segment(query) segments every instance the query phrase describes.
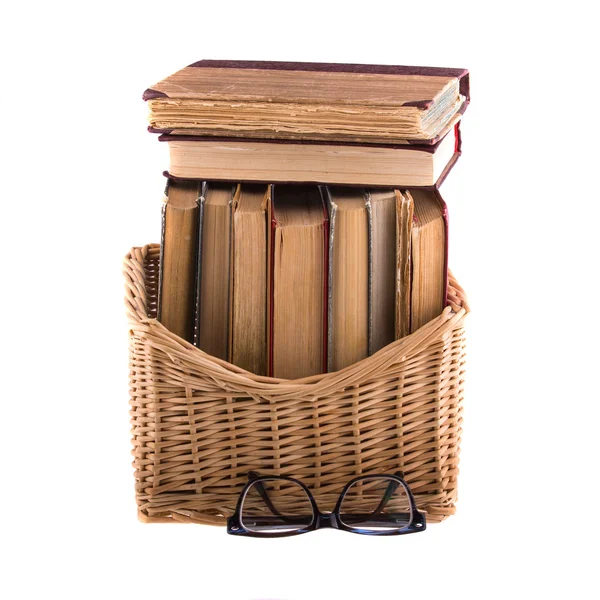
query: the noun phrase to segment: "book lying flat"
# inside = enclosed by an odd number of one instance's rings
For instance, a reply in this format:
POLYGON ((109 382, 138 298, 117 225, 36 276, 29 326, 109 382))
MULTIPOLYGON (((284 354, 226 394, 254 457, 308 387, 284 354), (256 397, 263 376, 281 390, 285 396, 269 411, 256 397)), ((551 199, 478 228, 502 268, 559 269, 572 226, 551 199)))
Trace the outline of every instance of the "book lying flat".
POLYGON ((411 237, 411 331, 415 331, 434 318, 440 315, 446 305, 447 295, 448 235, 447 209, 445 203, 437 190, 412 189, 404 192, 413 202, 414 212, 411 237))
POLYGON ((227 360, 229 355, 230 260, 231 256, 231 209, 234 184, 216 184, 204 182, 200 202, 200 210, 198 270, 197 302, 196 307, 197 334, 196 345, 205 352, 219 358, 227 360))
MULTIPOLYGON (((361 189, 326 187, 330 226, 329 253, 329 290, 328 294, 329 314, 328 337, 328 371, 337 371, 368 356, 369 352, 369 216, 365 193, 361 189)), ((395 239, 390 240, 393 249, 395 239)))
POLYGON ((170 160, 169 175, 176 178, 184 178, 284 183, 316 183, 376 186, 396 186, 403 187, 440 185, 460 155, 460 117, 457 115, 455 124, 445 136, 434 145, 362 145, 351 143, 332 143, 298 141, 281 143, 276 140, 254 140, 250 139, 161 135, 158 139, 168 144, 170 160))
POLYGON ((378 65, 203 60, 184 68, 149 88, 142 97, 148 102, 151 131, 170 133, 270 139, 302 139, 386 143, 416 142, 430 144, 436 143, 448 131, 455 116, 465 110, 469 99, 469 72, 464 69, 378 65))
POLYGON ((192 342, 194 337, 194 306, 196 279, 196 262, 198 235, 198 199, 200 194, 199 183, 194 181, 182 182, 168 181, 162 211, 161 246, 158 304, 158 320, 169 330, 185 340, 192 342))
POLYGON ((329 221, 326 207, 319 188, 315 186, 283 186, 272 186, 269 207, 269 224, 268 254, 269 260, 268 287, 268 371, 270 376, 293 379, 321 373, 327 371, 327 286, 329 221))
POLYGON ((267 297, 267 221, 268 185, 238 185, 233 201, 232 211, 231 276, 229 346, 229 361, 234 364, 258 375, 267 375, 266 307, 267 297))

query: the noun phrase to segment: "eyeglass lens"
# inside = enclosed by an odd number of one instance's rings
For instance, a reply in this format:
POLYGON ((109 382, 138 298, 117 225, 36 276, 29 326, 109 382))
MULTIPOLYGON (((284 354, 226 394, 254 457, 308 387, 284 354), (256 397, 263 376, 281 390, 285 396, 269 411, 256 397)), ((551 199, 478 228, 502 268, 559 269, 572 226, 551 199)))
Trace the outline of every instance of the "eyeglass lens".
POLYGON ((413 517, 410 501, 404 486, 394 479, 383 476, 376 478, 359 480, 350 486, 342 501, 340 509, 340 520, 347 526, 356 529, 375 531, 400 531, 407 528, 411 525, 413 517))
POLYGON ((281 479, 269 479, 255 482, 249 487, 243 500, 240 512, 240 520, 242 525, 246 530, 256 532, 293 532, 310 526, 314 519, 314 511, 308 496, 303 488, 297 483, 281 479))

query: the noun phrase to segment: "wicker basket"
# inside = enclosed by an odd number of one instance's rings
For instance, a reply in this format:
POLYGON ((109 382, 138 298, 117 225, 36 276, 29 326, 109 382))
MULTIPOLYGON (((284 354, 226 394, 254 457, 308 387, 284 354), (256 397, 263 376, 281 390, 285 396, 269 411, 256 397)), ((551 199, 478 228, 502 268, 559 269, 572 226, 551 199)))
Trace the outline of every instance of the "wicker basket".
POLYGON ((158 244, 133 249, 125 259, 126 303, 130 328, 130 400, 137 502, 140 519, 147 522, 188 522, 223 525, 232 513, 249 470, 297 477, 311 489, 321 510, 331 510, 344 484, 360 474, 404 472, 420 509, 427 512, 429 522, 438 522, 455 512, 464 374, 464 319, 469 310, 463 290, 450 275, 449 305, 441 315, 414 333, 383 348, 375 354, 340 371, 293 380, 258 376, 207 354, 168 331, 155 319, 159 258, 158 244))

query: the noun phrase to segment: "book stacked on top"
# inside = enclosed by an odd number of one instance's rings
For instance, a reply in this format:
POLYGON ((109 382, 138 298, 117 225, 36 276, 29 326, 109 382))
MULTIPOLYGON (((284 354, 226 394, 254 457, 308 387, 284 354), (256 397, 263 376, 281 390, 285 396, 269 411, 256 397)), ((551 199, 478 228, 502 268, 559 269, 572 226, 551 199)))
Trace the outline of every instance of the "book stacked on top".
POLYGON ((441 313, 446 303, 447 267, 447 209, 437 189, 460 155, 460 120, 469 102, 468 71, 456 69, 293 63, 200 61, 170 76, 144 93, 150 109, 150 128, 169 146, 170 162, 163 214, 159 306, 159 319, 169 329, 205 351, 257 374, 291 379, 343 368, 413 331, 441 313))

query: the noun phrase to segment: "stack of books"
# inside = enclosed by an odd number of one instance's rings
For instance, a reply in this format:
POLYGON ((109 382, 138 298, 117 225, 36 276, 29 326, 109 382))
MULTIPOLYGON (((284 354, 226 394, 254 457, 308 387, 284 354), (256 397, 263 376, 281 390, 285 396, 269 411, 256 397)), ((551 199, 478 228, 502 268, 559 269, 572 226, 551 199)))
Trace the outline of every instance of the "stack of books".
POLYGON ((199 61, 146 90, 151 130, 169 147, 170 163, 163 210, 158 319, 170 330, 210 354, 260 375, 293 379, 344 368, 417 329, 441 313, 446 303, 448 230, 446 207, 438 188, 460 155, 460 121, 469 101, 468 71, 462 69, 268 62, 199 61))

